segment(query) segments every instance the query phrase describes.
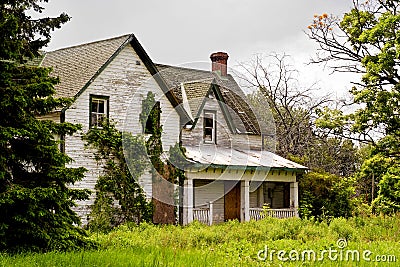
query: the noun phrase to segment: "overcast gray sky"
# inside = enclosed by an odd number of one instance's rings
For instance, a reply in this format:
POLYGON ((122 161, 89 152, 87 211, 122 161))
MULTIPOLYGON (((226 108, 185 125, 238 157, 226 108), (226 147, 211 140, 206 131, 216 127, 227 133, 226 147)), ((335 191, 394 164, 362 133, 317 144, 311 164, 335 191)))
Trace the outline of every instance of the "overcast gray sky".
POLYGON ((303 32, 311 22, 314 14, 328 13, 340 16, 351 8, 352 0, 249 0, 245 1, 229 0, 148 0, 144 1, 128 0, 51 0, 46 6, 45 15, 55 16, 64 11, 73 18, 59 30, 55 31, 51 42, 47 50, 53 50, 92 41, 104 39, 133 32, 154 62, 173 65, 177 65, 189 62, 209 61, 209 56, 212 52, 225 51, 230 55, 228 65, 234 66, 239 62, 248 61, 256 54, 285 53, 292 56, 294 62, 301 72, 301 78, 305 83, 320 80, 319 86, 325 90, 344 92, 349 88, 348 81, 349 77, 344 75, 328 76, 329 69, 324 71, 319 67, 308 67, 304 65, 315 52, 316 46, 303 32))

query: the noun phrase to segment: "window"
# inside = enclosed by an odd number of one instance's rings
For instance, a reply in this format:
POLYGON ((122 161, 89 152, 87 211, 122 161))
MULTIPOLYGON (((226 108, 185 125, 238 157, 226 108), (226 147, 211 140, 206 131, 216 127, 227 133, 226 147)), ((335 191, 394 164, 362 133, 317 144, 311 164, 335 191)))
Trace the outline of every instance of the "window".
POLYGON ((157 101, 152 108, 146 122, 145 128, 144 130, 145 134, 154 134, 155 132, 154 130, 160 127, 160 118, 161 110, 160 103, 161 102, 157 101), (153 120, 150 118, 155 118, 155 120, 153 120))
POLYGON ((90 96, 90 121, 89 123, 90 127, 101 127, 102 123, 103 123, 104 119, 108 118, 108 97, 102 96, 90 96))
POLYGON ((206 143, 216 143, 216 122, 215 118, 216 116, 215 112, 205 111, 204 114, 204 123, 203 121, 204 132, 203 136, 205 144, 206 143))

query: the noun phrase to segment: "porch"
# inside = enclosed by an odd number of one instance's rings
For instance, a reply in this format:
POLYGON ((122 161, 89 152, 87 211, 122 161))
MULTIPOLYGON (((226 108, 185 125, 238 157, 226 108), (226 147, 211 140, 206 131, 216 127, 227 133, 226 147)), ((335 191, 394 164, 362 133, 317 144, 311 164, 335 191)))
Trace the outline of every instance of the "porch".
POLYGON ((236 220, 243 222, 253 219, 258 220, 266 216, 282 218, 298 216, 298 190, 297 175, 305 172, 307 168, 268 151, 244 150, 211 146, 203 147, 186 147, 185 155, 190 163, 185 169, 186 178, 184 182, 182 197, 182 221, 184 225, 196 220, 209 224, 221 223, 230 220, 236 220), (268 209, 262 209, 267 204, 268 209))
POLYGON ((187 204, 184 210, 184 225, 195 220, 208 225, 236 219, 239 221, 260 220, 265 217, 288 218, 298 216, 298 192, 297 183, 295 179, 289 182, 259 182, 222 180, 207 180, 196 179, 185 181, 184 191, 186 196, 187 204))

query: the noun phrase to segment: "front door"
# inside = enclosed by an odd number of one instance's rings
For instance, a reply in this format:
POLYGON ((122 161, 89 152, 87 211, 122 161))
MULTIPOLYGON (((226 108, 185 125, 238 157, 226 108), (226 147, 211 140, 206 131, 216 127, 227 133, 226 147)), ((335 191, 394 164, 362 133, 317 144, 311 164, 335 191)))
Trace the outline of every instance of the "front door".
POLYGON ((240 204, 241 200, 240 185, 240 181, 225 181, 225 186, 224 184, 225 189, 224 202, 224 221, 238 219, 240 222, 240 204))

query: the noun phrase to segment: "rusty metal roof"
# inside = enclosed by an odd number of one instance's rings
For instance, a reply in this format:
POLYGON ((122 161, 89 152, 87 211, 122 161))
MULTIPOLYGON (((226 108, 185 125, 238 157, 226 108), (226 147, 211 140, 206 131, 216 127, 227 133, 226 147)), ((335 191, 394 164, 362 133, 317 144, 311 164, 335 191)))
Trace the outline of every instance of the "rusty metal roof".
POLYGON ((249 169, 263 168, 288 170, 297 171, 304 171, 309 168, 286 159, 268 151, 243 150, 232 148, 214 147, 216 146, 204 144, 198 147, 185 146, 186 151, 185 155, 189 161, 193 164, 194 168, 197 165, 202 166, 206 165, 212 167, 220 168, 229 167, 233 167, 249 169))

